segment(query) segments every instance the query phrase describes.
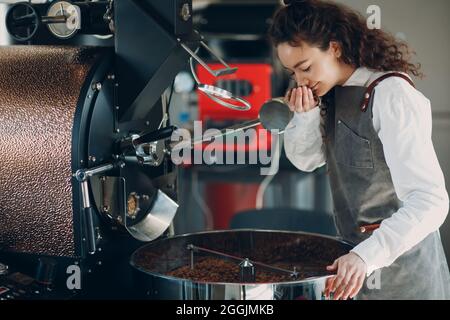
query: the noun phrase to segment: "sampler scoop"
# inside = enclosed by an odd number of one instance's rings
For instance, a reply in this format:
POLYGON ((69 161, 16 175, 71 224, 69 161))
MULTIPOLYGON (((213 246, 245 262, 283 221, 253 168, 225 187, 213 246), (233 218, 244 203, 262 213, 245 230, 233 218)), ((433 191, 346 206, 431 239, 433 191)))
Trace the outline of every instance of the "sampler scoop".
POLYGON ((260 109, 258 118, 253 120, 238 124, 234 126, 223 129, 217 134, 205 135, 200 139, 189 140, 176 143, 171 146, 171 150, 178 150, 182 148, 187 148, 189 143, 192 148, 197 144, 200 144, 206 142, 228 135, 233 135, 237 133, 260 125, 265 129, 271 131, 272 134, 282 134, 294 115, 282 98, 276 98, 266 102, 260 109))
MULTIPOLYGON (((218 134, 204 135, 200 139, 186 140, 179 142, 175 142, 171 143, 167 151, 172 151, 187 148, 193 148, 196 144, 200 144, 206 142, 225 136, 230 135, 261 125, 265 129, 271 131, 272 134, 282 134, 294 115, 282 98, 275 98, 266 102, 260 109, 258 118, 253 120, 238 124, 234 126, 223 129, 218 134)), ((142 150, 143 145, 154 144, 162 140, 170 139, 171 135, 177 129, 175 126, 171 126, 154 131, 145 133, 141 135, 136 135, 133 137, 131 142, 135 150, 142 150)), ((126 142, 124 146, 122 141, 122 148, 131 144, 126 142)))

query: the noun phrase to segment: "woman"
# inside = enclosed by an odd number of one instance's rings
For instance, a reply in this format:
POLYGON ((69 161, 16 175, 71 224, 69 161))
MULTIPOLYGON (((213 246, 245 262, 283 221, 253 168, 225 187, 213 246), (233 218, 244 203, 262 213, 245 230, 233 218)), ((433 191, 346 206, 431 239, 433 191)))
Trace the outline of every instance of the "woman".
POLYGON ((357 296, 361 299, 450 299, 450 276, 438 229, 443 223, 449 210, 449 200, 442 171, 439 165, 431 139, 431 110, 429 100, 416 90, 408 74, 421 77, 419 66, 410 63, 408 46, 383 31, 369 29, 363 17, 345 6, 318 0, 288 1, 276 12, 270 31, 270 35, 282 64, 290 72, 298 87, 290 91, 286 99, 295 116, 285 132, 285 147, 288 158, 302 171, 311 172, 327 163, 333 197, 335 222, 342 239, 357 245, 350 253, 337 259, 327 270, 337 273, 328 283, 326 294, 334 293, 333 299, 347 299, 357 296))

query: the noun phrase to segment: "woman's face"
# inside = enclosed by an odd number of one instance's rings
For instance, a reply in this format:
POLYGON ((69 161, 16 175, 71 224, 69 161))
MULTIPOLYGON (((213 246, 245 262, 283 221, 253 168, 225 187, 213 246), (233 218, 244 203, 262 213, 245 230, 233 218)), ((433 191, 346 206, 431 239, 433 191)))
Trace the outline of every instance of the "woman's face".
POLYGON ((316 47, 312 47, 303 41, 300 46, 292 46, 288 43, 281 43, 277 48, 279 58, 284 67, 288 70, 292 77, 297 83, 298 86, 306 86, 312 89, 313 93, 317 96, 323 96, 335 86, 344 84, 347 79, 351 75, 352 71, 348 70, 349 66, 342 63, 339 59, 341 52, 338 44, 332 41, 328 50, 324 51, 316 47))

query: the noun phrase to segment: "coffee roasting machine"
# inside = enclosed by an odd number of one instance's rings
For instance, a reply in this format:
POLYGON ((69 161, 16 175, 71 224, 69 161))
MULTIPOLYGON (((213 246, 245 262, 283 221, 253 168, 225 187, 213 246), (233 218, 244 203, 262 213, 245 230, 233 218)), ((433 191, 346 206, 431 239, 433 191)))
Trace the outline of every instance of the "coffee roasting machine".
MULTIPOLYGON (((242 299, 257 298, 280 299, 321 299, 328 274, 312 274, 308 279, 300 279, 295 267, 287 265, 269 266, 281 261, 280 254, 288 262, 303 262, 320 253, 321 268, 351 247, 336 239, 300 233, 249 231, 221 231, 172 237, 171 223, 177 211, 177 191, 176 168, 170 159, 170 148, 167 141, 176 128, 171 125, 168 110, 170 103, 165 94, 179 72, 189 67, 189 62, 202 64, 215 78, 237 71, 218 58, 224 68, 212 71, 197 54, 200 48, 210 50, 193 26, 192 0, 111 0, 107 1, 52 1, 41 3, 17 2, 9 6, 5 23, 8 33, 17 45, 0 47, 0 299, 132 298, 173 299, 242 299), (235 283, 223 280, 203 281, 181 279, 167 273, 184 265, 218 263, 203 259, 208 255, 235 261, 242 278, 235 283), (263 285, 254 284, 259 267, 269 272, 281 273, 288 278, 282 282, 265 280, 263 285)), ((223 106, 244 111, 250 107, 247 102, 211 85, 197 84, 199 89, 216 101, 224 99, 223 106)))

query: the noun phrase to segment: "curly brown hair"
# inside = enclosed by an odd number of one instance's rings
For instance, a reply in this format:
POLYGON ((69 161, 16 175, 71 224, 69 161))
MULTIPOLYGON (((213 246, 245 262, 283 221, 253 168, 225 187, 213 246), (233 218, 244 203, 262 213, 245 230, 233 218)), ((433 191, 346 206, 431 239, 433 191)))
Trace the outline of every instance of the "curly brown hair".
POLYGON ((331 40, 339 43, 342 51, 341 60, 345 63, 357 67, 365 67, 380 71, 396 71, 408 73, 418 77, 423 77, 421 70, 421 65, 412 63, 411 58, 416 53, 411 51, 407 43, 396 39, 393 35, 378 29, 369 29, 365 18, 359 13, 346 6, 328 1, 318 0, 285 0, 285 5, 276 11, 269 32, 269 37, 275 46, 286 42, 293 46, 299 46, 303 41, 324 51, 329 49, 331 40))

